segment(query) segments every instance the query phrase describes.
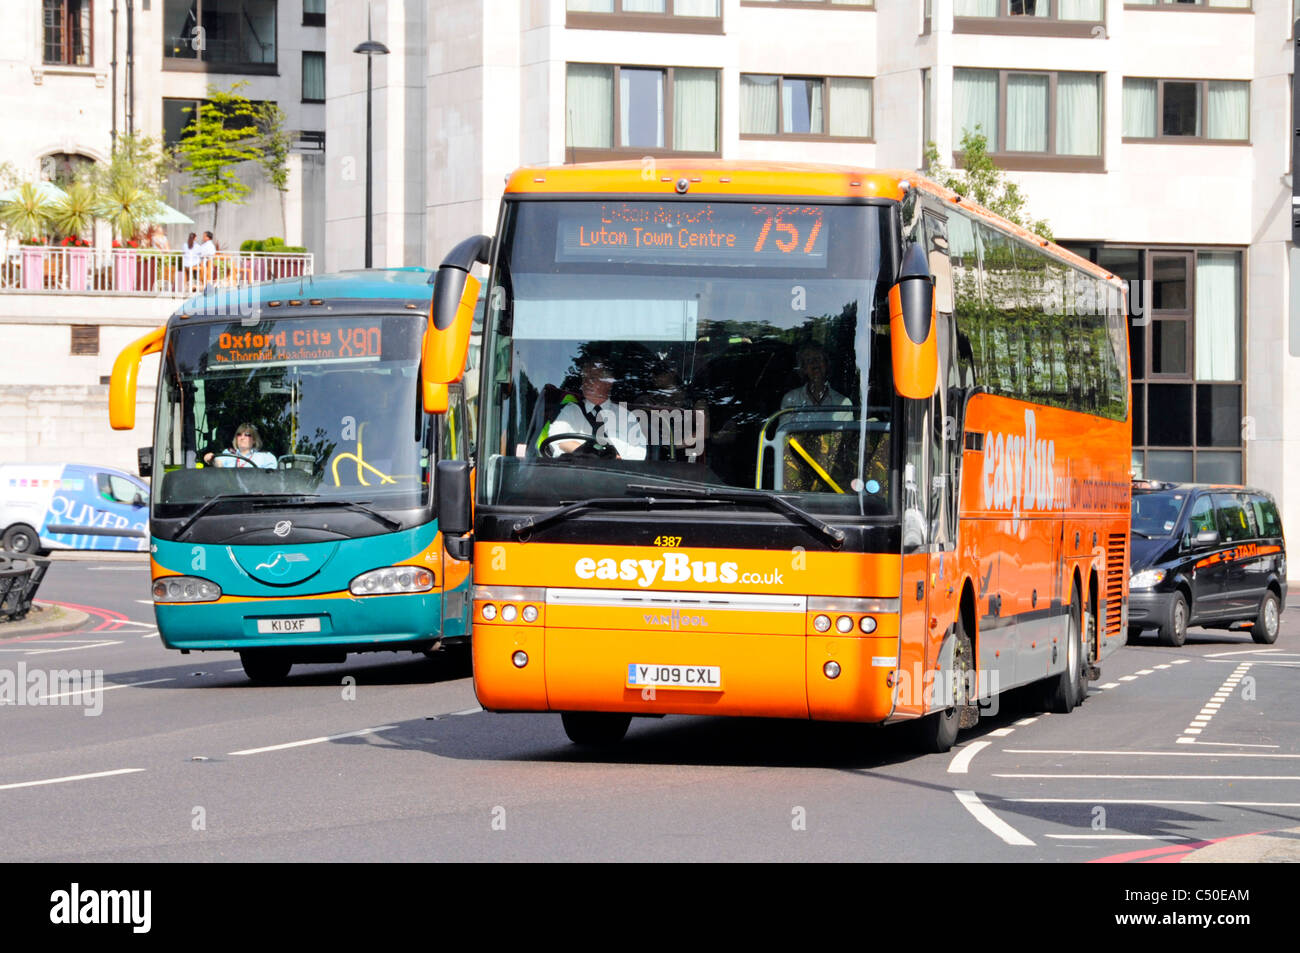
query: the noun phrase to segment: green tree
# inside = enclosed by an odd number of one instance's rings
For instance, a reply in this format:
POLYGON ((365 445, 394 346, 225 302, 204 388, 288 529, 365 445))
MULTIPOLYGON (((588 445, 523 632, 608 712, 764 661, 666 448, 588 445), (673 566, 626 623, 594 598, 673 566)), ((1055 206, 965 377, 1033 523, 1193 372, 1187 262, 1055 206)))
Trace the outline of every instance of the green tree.
POLYGON ((259 107, 238 92, 247 83, 237 82, 228 91, 209 85, 207 101, 200 106, 194 118, 184 131, 177 152, 184 160, 191 175, 191 184, 181 192, 194 196, 198 205, 210 205, 213 209, 212 228, 216 231, 220 204, 243 204, 251 189, 237 178, 236 168, 241 162, 262 160, 263 148, 258 128, 259 107))
POLYGON ((110 224, 114 234, 124 240, 137 237, 158 215, 162 201, 163 183, 174 167, 174 162, 153 136, 121 135, 117 138, 108 165, 98 166, 91 173, 91 183, 97 202, 96 216, 110 224))
POLYGON ((988 152, 987 138, 977 126, 973 131, 964 129, 959 150, 964 156, 960 171, 949 169, 942 164, 937 146, 929 141, 925 153, 926 175, 965 198, 970 199, 998 215, 1037 233, 1048 240, 1053 240, 1053 232, 1045 219, 1031 219, 1025 207, 1027 200, 1017 184, 1005 180, 1004 171, 997 166, 988 152))
POLYGON ((288 158, 293 141, 285 128, 285 113, 275 102, 264 102, 258 109, 258 125, 260 132, 261 156, 258 160, 268 181, 279 192, 282 223, 282 231, 287 232, 287 216, 285 205, 289 179, 288 158))

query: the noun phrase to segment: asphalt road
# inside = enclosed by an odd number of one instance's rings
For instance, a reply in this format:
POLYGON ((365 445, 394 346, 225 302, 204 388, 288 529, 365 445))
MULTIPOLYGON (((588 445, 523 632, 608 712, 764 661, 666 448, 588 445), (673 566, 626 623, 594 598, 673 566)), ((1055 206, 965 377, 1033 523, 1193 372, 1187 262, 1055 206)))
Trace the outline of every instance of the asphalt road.
POLYGON ((570 746, 556 715, 498 715, 479 711, 465 660, 389 654, 354 656, 344 665, 297 666, 285 687, 252 687, 233 653, 183 655, 163 649, 154 627, 145 560, 128 557, 58 559, 41 589, 40 599, 84 608, 92 617, 83 629, 14 640, 0 627, 0 669, 102 671, 104 692, 0 707, 4 741, 0 756, 0 860, 112 861, 273 860, 656 860, 1056 861, 1176 859, 1205 841, 1300 825, 1300 694, 1292 690, 1300 660, 1300 614, 1293 599, 1276 646, 1258 647, 1244 634, 1193 630, 1180 650, 1146 644, 1122 648, 1107 660, 1086 704, 1067 717, 1005 703, 947 754, 915 756, 896 731, 836 725, 681 717, 635 720, 624 744, 605 755, 570 746))

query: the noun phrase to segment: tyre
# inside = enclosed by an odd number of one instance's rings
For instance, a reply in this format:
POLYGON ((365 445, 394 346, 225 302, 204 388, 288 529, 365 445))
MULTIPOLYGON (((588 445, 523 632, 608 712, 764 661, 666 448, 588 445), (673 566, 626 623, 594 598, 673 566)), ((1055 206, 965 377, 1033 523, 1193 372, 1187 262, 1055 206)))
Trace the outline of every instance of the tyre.
POLYGON ((973 669, 973 651, 959 615, 954 630, 955 645, 949 697, 954 704, 942 711, 931 713, 916 721, 911 726, 915 748, 926 753, 943 753, 950 750, 959 735, 961 710, 970 703, 966 693, 971 686, 971 673, 973 669))
POLYGON ((1280 627, 1280 601, 1275 593, 1268 591, 1264 597, 1257 617, 1251 630, 1252 639, 1257 643, 1264 644, 1271 644, 1276 641, 1280 627))
POLYGON ((1158 634, 1158 639, 1161 645, 1174 647, 1181 646, 1185 643, 1188 620, 1188 608, 1185 596, 1180 592, 1175 594, 1169 611, 1168 620, 1159 627, 1158 634))
POLYGON ((1139 644, 1141 640, 1142 629, 1134 628, 1129 628, 1127 631, 1126 644, 1131 645, 1139 644))
POLYGON ((617 744, 623 739, 630 724, 631 716, 624 714, 581 712, 566 712, 561 714, 565 732, 571 742, 577 745, 593 747, 609 747, 617 744))
POLYGON ((16 524, 9 527, 0 538, 0 546, 9 551, 25 555, 37 555, 39 548, 39 537, 36 531, 26 524, 16 524))
POLYGON ((1047 711, 1062 714, 1068 713, 1081 703, 1086 694, 1087 678, 1084 657, 1088 644, 1091 614, 1084 611, 1080 595, 1076 589, 1072 592, 1066 650, 1066 666, 1060 674, 1049 681, 1045 699, 1047 711))
POLYGON ((293 663, 291 659, 283 655, 265 650, 248 650, 240 652, 241 665, 250 681, 260 684, 276 684, 283 683, 288 675, 293 663))

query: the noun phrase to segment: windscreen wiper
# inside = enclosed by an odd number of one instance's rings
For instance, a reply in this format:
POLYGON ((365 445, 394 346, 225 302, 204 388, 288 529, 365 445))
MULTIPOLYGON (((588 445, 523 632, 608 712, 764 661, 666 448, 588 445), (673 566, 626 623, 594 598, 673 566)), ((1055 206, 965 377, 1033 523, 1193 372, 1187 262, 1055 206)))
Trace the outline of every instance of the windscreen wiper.
POLYGON ((392 532, 402 528, 402 523, 389 517, 368 505, 371 501, 355 501, 344 499, 335 499, 321 498, 317 495, 307 495, 297 494, 291 504, 305 508, 330 507, 341 507, 370 516, 378 521, 392 532))
POLYGON ((627 489, 644 493, 729 503, 760 505, 784 513, 809 526, 825 536, 837 547, 844 543, 845 533, 772 491, 748 490, 707 486, 673 486, 638 484, 630 484, 627 489))
POLYGON ((322 499, 316 494, 276 494, 228 493, 215 496, 204 502, 181 527, 177 533, 176 540, 180 539, 188 529, 217 503, 227 501, 244 501, 282 506, 287 505, 308 508, 327 506, 347 508, 374 518, 392 532, 403 528, 401 523, 366 505, 369 501, 355 501, 336 499, 322 499))
POLYGON ((204 502, 179 529, 175 537, 178 541, 191 527, 217 503, 236 500, 263 500, 269 498, 280 500, 297 498, 301 494, 278 494, 234 493, 224 493, 215 495, 204 502))
POLYGON ((658 505, 675 504, 677 499, 668 500, 656 499, 651 496, 630 498, 626 497, 595 498, 568 503, 545 513, 515 522, 511 528, 514 535, 521 538, 540 528, 565 519, 575 513, 588 508, 623 509, 633 510, 637 509, 648 510, 658 505))

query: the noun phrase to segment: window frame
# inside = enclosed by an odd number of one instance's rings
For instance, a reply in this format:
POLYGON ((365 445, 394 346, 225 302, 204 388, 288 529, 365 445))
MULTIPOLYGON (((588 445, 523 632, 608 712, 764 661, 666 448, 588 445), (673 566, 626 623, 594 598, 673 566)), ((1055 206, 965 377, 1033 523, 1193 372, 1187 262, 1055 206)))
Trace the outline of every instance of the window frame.
POLYGON ((1155 0, 1148 4, 1136 4, 1125 1, 1124 10, 1145 11, 1176 11, 1185 12, 1194 11, 1212 13, 1254 14, 1253 0, 1247 0, 1248 5, 1244 7, 1212 6, 1204 0, 1195 0, 1191 3, 1181 0, 1155 0))
POLYGON ((319 13, 311 12, 306 10, 307 0, 303 0, 302 26, 315 27, 326 27, 326 12, 319 13))
POLYGON ((327 74, 324 69, 326 58, 326 51, 312 50, 302 50, 301 55, 300 93, 302 104, 323 104, 327 101, 324 95, 320 98, 308 98, 306 94, 306 69, 308 56, 317 56, 321 58, 323 69, 323 79, 327 74))
MULTIPOLYGON (((573 66, 594 66, 607 67, 612 70, 612 105, 611 114, 612 128, 611 141, 616 142, 621 124, 620 75, 622 69, 656 70, 664 73, 664 95, 663 130, 665 146, 657 148, 658 153, 681 157, 717 158, 721 156, 722 102, 722 69, 717 67, 671 66, 632 64, 595 63, 583 61, 566 61, 566 99, 569 68, 573 66), (674 114, 674 77, 676 69, 693 69, 710 70, 716 74, 715 99, 716 106, 714 135, 716 148, 711 151, 679 150, 671 146, 674 114)), ((609 148, 573 146, 567 145, 569 131, 567 107, 565 113, 565 163, 579 163, 646 155, 648 147, 613 145, 609 148)))
POLYGON ((662 13, 635 11, 627 12, 623 10, 624 0, 612 0, 614 8, 611 12, 569 11, 566 1, 565 26, 569 29, 605 30, 697 34, 723 34, 723 12, 724 0, 717 0, 719 13, 714 17, 677 15, 674 11, 676 0, 665 0, 666 11, 662 13))
POLYGON ((876 12, 876 0, 854 0, 854 2, 832 2, 832 0, 741 0, 741 7, 772 8, 814 9, 868 10, 872 12, 876 12))
MULTIPOLYGON (((207 49, 197 50, 194 58, 168 56, 168 38, 165 34, 162 39, 163 53, 161 58, 163 71, 196 72, 238 75, 279 75, 281 28, 280 6, 278 0, 271 0, 270 5, 275 18, 274 59, 269 63, 214 61, 205 58, 207 49)), ((199 25, 203 22, 203 4, 215 0, 192 0, 196 5, 199 25)), ((167 0, 162 0, 161 4, 165 13, 167 0)), ((237 0, 242 4, 250 0, 237 0)))
MULTIPOLYGON (((1017 171, 1095 172, 1103 174, 1106 170, 1106 119, 1105 72, 1033 69, 995 68, 956 66, 954 70, 954 84, 956 70, 965 70, 996 73, 998 77, 998 114, 995 140, 989 154, 1001 169, 1017 171), (1099 151, 1097 155, 1065 155, 1056 152, 1057 100, 1057 87, 1060 75, 1083 75, 1096 77, 1099 91, 1098 124, 1099 151), (1047 75, 1049 80, 1046 136, 1050 151, 1038 153, 1007 151, 1003 147, 1006 135, 1008 78, 1011 74, 1024 75, 1047 75)), ((965 154, 957 148, 959 142, 953 142, 953 164, 959 167, 964 166, 965 154)))
POLYGON ((741 72, 740 76, 776 77, 778 87, 776 125, 777 131, 773 133, 739 133, 740 140, 771 141, 777 140, 811 142, 845 142, 875 144, 876 140, 874 135, 876 102, 874 82, 876 77, 864 76, 788 74, 754 73, 741 72), (870 134, 866 136, 839 136, 828 133, 782 133, 783 99, 781 92, 785 80, 809 80, 822 82, 824 91, 823 126, 829 131, 831 116, 830 82, 837 79, 866 80, 871 83, 871 97, 870 134))
POLYGON ((51 60, 47 58, 45 7, 46 0, 42 0, 40 7, 41 22, 40 33, 42 66, 67 67, 87 69, 94 67, 95 30, 94 25, 94 0, 82 0, 88 11, 89 31, 85 51, 86 63, 77 63, 71 49, 74 33, 70 11, 70 0, 56 0, 60 7, 61 51, 61 59, 51 60))
MULTIPOLYGON (((1121 143, 1146 144, 1156 143, 1165 144, 1251 146, 1250 102, 1252 85, 1250 80, 1139 76, 1125 76, 1121 80, 1155 81, 1156 85, 1156 108, 1157 134, 1153 137, 1140 137, 1121 135, 1121 143), (1247 126, 1245 139, 1233 139, 1213 138, 1208 135, 1208 87, 1211 82, 1231 82, 1244 84, 1247 88, 1246 122, 1247 126), (1198 136, 1167 135, 1163 133, 1164 101, 1164 84, 1171 83, 1194 83, 1198 85, 1199 114, 1199 124, 1202 134, 1198 136)), ((1121 81, 1121 98, 1125 95, 1121 81)), ((1121 101, 1121 114, 1124 105, 1121 101)))
POLYGON ((1101 37, 1106 38, 1106 2, 1102 0, 1101 18, 1097 20, 1086 20, 1060 19, 1056 1, 1052 2, 1050 15, 1045 17, 1010 13, 1010 0, 998 0, 999 12, 991 16, 964 16, 953 14, 953 34, 994 34, 1028 36, 1074 37, 1090 38, 1094 36, 1096 27, 1102 26, 1101 37))

